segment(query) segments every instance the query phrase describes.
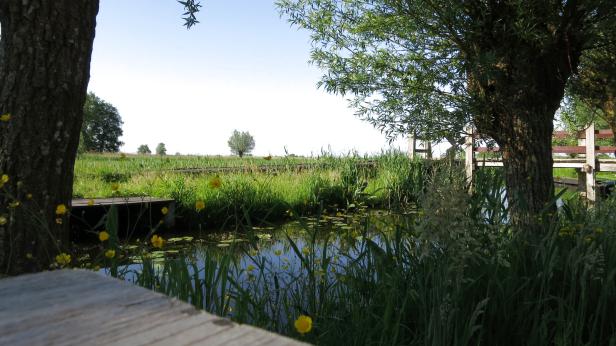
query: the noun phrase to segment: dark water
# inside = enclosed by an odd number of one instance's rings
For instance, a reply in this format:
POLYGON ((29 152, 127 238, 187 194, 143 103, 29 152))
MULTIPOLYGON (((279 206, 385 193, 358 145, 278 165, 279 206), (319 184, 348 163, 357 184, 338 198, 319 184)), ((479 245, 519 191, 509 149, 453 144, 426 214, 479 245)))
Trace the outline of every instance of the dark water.
MULTIPOLYGON (((314 217, 299 217, 294 221, 281 225, 265 227, 252 227, 243 232, 220 232, 212 235, 174 233, 162 236, 166 239, 166 243, 162 249, 157 249, 138 243, 128 243, 121 246, 124 259, 118 267, 119 275, 129 281, 135 281, 142 268, 142 260, 145 256, 152 261, 155 269, 162 269, 165 261, 176 259, 183 259, 188 263, 195 263, 197 268, 204 268, 211 258, 220 260, 223 256, 230 256, 233 270, 238 278, 247 279, 260 273, 261 268, 267 268, 267 275, 291 273, 296 273, 306 266, 306 260, 316 267, 328 260, 329 276, 334 276, 343 272, 348 261, 354 260, 357 254, 362 252, 366 237, 378 245, 398 226, 412 222, 414 214, 393 213, 386 211, 364 211, 357 213, 339 213, 314 217)), ((101 268, 101 273, 111 274, 111 268, 101 268)))

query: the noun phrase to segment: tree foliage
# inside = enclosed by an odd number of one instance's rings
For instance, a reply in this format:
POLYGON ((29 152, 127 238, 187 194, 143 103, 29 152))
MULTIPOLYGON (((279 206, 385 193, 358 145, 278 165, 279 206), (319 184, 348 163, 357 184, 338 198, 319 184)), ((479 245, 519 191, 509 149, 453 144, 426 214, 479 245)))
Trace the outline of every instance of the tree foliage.
POLYGON ((369 121, 390 136, 412 133, 427 139, 458 138, 467 124, 473 124, 481 134, 496 141, 503 151, 505 175, 512 211, 521 219, 532 220, 531 216, 543 210, 553 198, 551 142, 554 115, 563 97, 568 78, 576 72, 582 53, 587 50, 614 40, 616 36, 616 11, 613 0, 563 0, 537 1, 515 0, 475 1, 436 0, 380 0, 358 1, 332 0, 277 0, 278 6, 293 24, 310 31, 313 40, 311 62, 326 71, 318 85, 329 92, 351 96, 351 103, 361 118, 369 121))
POLYGON ((80 151, 109 152, 118 152, 122 143, 119 139, 123 132, 121 127, 123 123, 120 115, 117 109, 111 104, 97 97, 94 93, 90 92, 86 98, 84 106, 84 121, 82 127, 80 141, 80 151))
POLYGON ((419 136, 437 139, 461 132, 464 125, 479 117, 486 123, 497 120, 492 110, 496 103, 507 111, 514 111, 517 107, 514 99, 496 99, 489 93, 505 81, 518 89, 528 87, 524 82, 527 78, 517 78, 516 74, 522 74, 539 59, 556 59, 559 63, 555 70, 537 74, 537 78, 544 78, 544 73, 569 72, 575 68, 582 50, 607 38, 599 36, 599 28, 606 28, 614 18, 613 2, 608 0, 600 1, 469 1, 465 2, 441 0, 346 1, 338 0, 278 0, 277 5, 293 24, 310 31, 313 42, 311 57, 312 63, 326 71, 318 85, 329 92, 352 96, 351 103, 359 115, 390 135, 415 131, 419 136), (568 51, 551 52, 560 39, 568 39, 568 51), (535 57, 537 52, 543 52, 544 56, 535 57))
POLYGON ((151 151, 148 145, 147 144, 143 144, 138 147, 137 152, 138 154, 142 154, 147 155, 151 154, 151 151))
POLYGON ((165 144, 161 142, 161 143, 158 144, 156 148, 156 154, 162 156, 166 155, 167 151, 165 144))
POLYGON ((587 124, 599 118, 604 122, 616 133, 616 40, 606 43, 588 51, 581 59, 579 73, 572 78, 570 85, 569 92, 571 101, 570 104, 576 112, 568 112, 567 115, 571 123, 579 127, 587 124))
POLYGON ((235 129, 228 141, 228 143, 232 153, 242 158, 245 154, 249 154, 253 150, 255 146, 255 142, 253 137, 247 132, 240 132, 235 129))

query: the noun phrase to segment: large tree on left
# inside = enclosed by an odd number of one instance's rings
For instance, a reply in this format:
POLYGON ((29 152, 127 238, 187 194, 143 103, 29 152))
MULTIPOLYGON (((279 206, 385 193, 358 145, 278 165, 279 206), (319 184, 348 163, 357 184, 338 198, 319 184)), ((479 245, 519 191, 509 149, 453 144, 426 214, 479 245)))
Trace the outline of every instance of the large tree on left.
POLYGON ((8 176, 0 192, 0 216, 4 217, 4 225, 0 225, 0 273, 9 274, 43 269, 57 252, 68 245, 68 223, 60 205, 69 207, 72 194, 73 169, 83 117, 83 109, 87 88, 99 0, 0 0, 1 39, 0 44, 0 117, 0 174, 8 176))

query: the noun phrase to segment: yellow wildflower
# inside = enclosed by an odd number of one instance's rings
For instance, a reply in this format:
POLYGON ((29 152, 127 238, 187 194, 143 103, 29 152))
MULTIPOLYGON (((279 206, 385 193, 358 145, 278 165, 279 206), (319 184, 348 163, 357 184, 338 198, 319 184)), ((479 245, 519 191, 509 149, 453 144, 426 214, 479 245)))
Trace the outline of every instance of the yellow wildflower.
POLYGON ((55 210, 56 215, 62 215, 66 214, 67 211, 67 207, 63 204, 59 204, 56 208, 56 212, 55 210))
POLYGON ((94 201, 95 200, 92 199, 88 200, 87 204, 88 206, 92 206, 94 205, 94 201))
POLYGON ((117 192, 119 189, 119 184, 117 183, 112 183, 111 185, 111 189, 113 192, 117 192))
POLYGON ((2 226, 8 223, 8 219, 4 216, 0 216, 0 226, 2 226))
POLYGON ((205 208, 205 204, 203 200, 197 200, 195 203, 195 208, 197 212, 199 212, 205 208))
POLYGON ((162 248, 164 244, 164 239, 161 237, 157 235, 153 235, 151 239, 151 241, 152 245, 156 248, 162 248))
POLYGON ((71 257, 70 255, 65 253, 61 253, 55 257, 56 262, 58 265, 63 266, 68 265, 71 261, 71 257))
POLYGON ((114 258, 116 253, 115 250, 111 249, 110 249, 106 251, 105 252, 105 257, 109 258, 110 259, 114 258))
POLYGON ((0 183, 2 183, 3 184, 8 182, 9 180, 9 176, 7 174, 3 174, 0 178, 0 183))
POLYGON ((248 272, 252 272, 255 268, 253 265, 249 265, 246 267, 246 271, 248 272))
POLYGON ((62 218, 56 218, 55 220, 56 224, 60 224, 59 225, 63 224, 63 222, 62 218))
POLYGON ((301 315, 295 320, 294 325, 296 330, 302 335, 307 333, 311 331, 312 327, 312 318, 309 316, 304 315, 301 315))
POLYGON ((101 242, 103 242, 109 239, 110 236, 108 232, 106 231, 101 231, 100 233, 99 231, 98 237, 101 242))
POLYGON ((215 189, 220 188, 222 184, 222 182, 219 176, 216 176, 210 180, 209 183, 209 187, 215 189))
POLYGON ((169 211, 168 207, 164 207, 161 209, 161 213, 164 215, 167 215, 169 211))
POLYGON ((4 122, 8 122, 11 118, 11 114, 7 113, 5 114, 0 115, 0 121, 4 122))

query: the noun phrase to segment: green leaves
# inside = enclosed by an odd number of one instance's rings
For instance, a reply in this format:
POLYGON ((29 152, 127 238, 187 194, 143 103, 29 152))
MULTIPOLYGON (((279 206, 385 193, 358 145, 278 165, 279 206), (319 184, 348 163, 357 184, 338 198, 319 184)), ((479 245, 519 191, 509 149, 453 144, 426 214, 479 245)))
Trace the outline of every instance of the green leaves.
POLYGON ((179 1, 177 2, 184 6, 186 12, 182 14, 185 21, 184 25, 188 29, 193 28, 191 27, 200 22, 196 19, 196 15, 200 10, 202 6, 199 1, 191 0, 187 0, 185 1, 179 1))
POLYGON ((400 133, 416 132, 421 137, 439 139, 446 133, 460 133, 467 116, 459 110, 464 106, 464 100, 451 91, 465 91, 463 69, 456 57, 458 52, 447 36, 439 35, 441 28, 426 24, 434 14, 424 10, 421 1, 408 1, 404 4, 398 1, 370 1, 366 2, 325 0, 313 1, 301 0, 295 1, 285 0, 276 2, 281 12, 287 16, 292 24, 311 31, 312 45, 311 62, 325 71, 318 85, 328 92, 350 97, 350 105, 356 109, 359 117, 370 122, 391 138, 400 133))

